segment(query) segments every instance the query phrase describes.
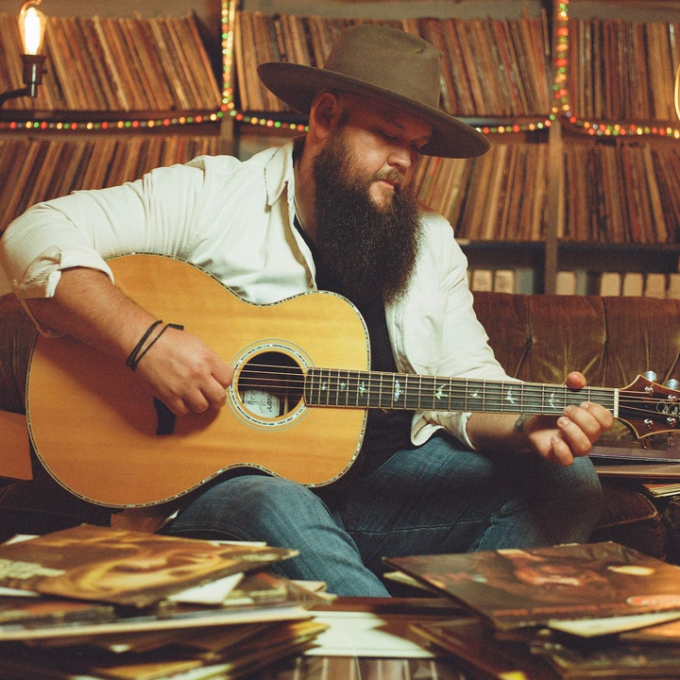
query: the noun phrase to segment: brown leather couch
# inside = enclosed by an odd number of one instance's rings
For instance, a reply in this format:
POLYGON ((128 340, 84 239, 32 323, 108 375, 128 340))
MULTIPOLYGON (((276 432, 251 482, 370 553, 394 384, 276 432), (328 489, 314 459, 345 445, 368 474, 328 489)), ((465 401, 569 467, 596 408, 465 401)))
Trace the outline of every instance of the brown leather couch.
MULTIPOLYGON (((562 384, 569 370, 582 370, 592 386, 625 387, 640 373, 654 369, 660 382, 680 374, 677 364, 680 351, 680 302, 672 300, 537 295, 533 296, 492 293, 475 293, 475 303, 478 315, 486 328, 497 357, 511 375, 532 382, 562 384)), ((614 540, 656 557, 680 563, 680 505, 673 500, 652 502, 638 481, 620 481, 603 479, 606 507, 593 540, 614 540)), ((108 523, 108 510, 87 504, 62 490, 35 464, 33 482, 0 482, 0 539, 17 532, 40 533, 81 522, 108 523), (38 510, 48 495, 51 499, 49 510, 38 510)), ((0 297, 0 409, 17 413, 24 412, 25 383, 29 354, 36 330, 12 295, 0 297)), ((628 430, 621 426, 611 435, 619 439, 628 437, 628 430)))

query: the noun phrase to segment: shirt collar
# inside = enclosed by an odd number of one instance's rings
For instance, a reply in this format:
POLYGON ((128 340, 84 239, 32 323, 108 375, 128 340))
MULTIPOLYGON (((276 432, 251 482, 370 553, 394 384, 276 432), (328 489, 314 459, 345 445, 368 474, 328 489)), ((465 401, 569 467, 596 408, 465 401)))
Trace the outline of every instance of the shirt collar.
POLYGON ((278 201, 287 185, 289 185, 288 200, 290 201, 294 195, 294 185, 295 187, 293 154, 296 141, 302 138, 297 138, 287 142, 276 150, 267 162, 265 166, 265 182, 268 206, 271 207, 278 201))

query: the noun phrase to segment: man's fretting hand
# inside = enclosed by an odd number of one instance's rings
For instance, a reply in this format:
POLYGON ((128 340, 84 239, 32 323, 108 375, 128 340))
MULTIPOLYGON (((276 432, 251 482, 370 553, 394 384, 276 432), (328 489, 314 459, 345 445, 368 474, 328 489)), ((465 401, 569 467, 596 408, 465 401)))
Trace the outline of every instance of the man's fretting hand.
MULTIPOLYGON (((571 464, 575 458, 587 455, 590 451, 594 442, 606 431, 610 429, 613 423, 613 415, 601 405, 585 401, 578 406, 567 406, 561 416, 556 420, 554 416, 534 416, 528 419, 524 425, 524 431, 533 449, 545 458, 566 466, 571 464)), ((586 378, 580 372, 572 372, 567 377, 566 383, 568 387, 578 389, 585 387, 586 378)))

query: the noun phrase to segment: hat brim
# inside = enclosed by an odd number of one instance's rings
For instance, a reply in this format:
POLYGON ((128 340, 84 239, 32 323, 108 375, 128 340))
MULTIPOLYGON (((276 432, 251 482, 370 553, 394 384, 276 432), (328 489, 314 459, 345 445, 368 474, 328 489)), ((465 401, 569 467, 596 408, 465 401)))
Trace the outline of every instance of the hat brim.
POLYGON ((474 128, 445 112, 423 104, 415 100, 363 81, 328 70, 303 65, 284 62, 268 62, 259 65, 257 69, 259 77, 267 88, 280 99, 297 111, 308 115, 313 99, 318 92, 324 90, 341 90, 384 100, 418 117, 433 127, 432 137, 430 141, 420 152, 427 155, 455 158, 472 158, 484 154, 490 147, 488 139, 474 128))

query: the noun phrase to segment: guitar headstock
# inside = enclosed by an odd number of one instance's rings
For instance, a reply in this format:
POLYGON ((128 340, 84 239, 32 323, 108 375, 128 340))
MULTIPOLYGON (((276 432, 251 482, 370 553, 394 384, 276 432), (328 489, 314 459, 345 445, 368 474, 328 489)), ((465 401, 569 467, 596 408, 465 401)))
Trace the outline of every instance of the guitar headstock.
POLYGON ((658 384, 640 374, 629 386, 619 389, 619 419, 629 426, 639 438, 665 433, 680 431, 680 391, 658 384))

